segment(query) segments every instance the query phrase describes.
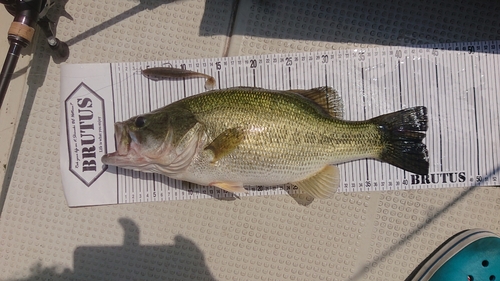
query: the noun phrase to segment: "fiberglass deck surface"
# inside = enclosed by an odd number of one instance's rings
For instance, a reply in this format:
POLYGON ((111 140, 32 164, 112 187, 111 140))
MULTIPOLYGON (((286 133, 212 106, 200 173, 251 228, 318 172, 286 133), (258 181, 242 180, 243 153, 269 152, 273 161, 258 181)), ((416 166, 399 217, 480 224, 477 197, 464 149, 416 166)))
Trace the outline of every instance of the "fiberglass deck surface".
MULTIPOLYGON (((62 189, 59 168, 59 69, 65 63, 123 62, 247 55, 385 46, 492 40, 500 40, 500 1, 424 1, 341 0, 335 1, 184 0, 180 1, 75 0, 66 2, 59 1, 51 11, 51 18, 58 21, 57 36, 70 45, 70 57, 63 63, 53 58, 42 34, 38 34, 31 52, 27 50, 19 64, 7 98, 8 104, 0 112, 0 160, 5 177, 1 195, 3 206, 0 219, 0 280, 403 280, 426 256, 451 235, 464 229, 480 227, 500 234, 500 189, 493 187, 412 190, 336 194, 332 199, 316 200, 305 207, 289 196, 246 197, 232 201, 209 199, 76 208, 68 208, 62 189)), ((3 37, 12 18, 4 11, 1 16, 3 37)), ((2 38, 2 52, 8 43, 2 38)))

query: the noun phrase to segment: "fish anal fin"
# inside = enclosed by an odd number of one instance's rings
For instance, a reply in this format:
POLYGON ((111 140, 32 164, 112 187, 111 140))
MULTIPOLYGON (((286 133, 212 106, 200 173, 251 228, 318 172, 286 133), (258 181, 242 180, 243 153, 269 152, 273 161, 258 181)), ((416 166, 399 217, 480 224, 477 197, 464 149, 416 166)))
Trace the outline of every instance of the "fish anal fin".
POLYGON ((290 92, 297 93, 313 101, 327 111, 331 116, 339 119, 343 119, 343 103, 341 98, 337 91, 330 87, 320 87, 307 90, 299 89, 293 89, 288 91, 290 92))
POLYGON ((230 153, 243 141, 244 137, 244 131, 239 128, 232 128, 226 130, 216 137, 204 150, 210 150, 213 152, 214 156, 213 160, 211 161, 212 165, 222 158, 230 153))
POLYGON ((236 182, 213 182, 208 185, 213 186, 215 186, 229 192, 234 193, 248 193, 248 191, 244 188, 242 183, 236 182))
POLYGON ((292 183, 297 186, 301 190, 314 198, 320 199, 331 198, 335 194, 337 190, 340 185, 340 173, 338 167, 334 166, 328 165, 316 174, 308 178, 298 182, 292 183))

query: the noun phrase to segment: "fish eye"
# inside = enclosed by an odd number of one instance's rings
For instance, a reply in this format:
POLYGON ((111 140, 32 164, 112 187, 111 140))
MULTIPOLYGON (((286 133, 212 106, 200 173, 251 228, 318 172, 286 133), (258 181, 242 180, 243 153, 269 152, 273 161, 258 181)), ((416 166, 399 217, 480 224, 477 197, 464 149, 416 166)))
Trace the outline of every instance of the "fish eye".
POLYGON ((142 116, 140 116, 135 119, 135 126, 138 128, 144 127, 145 123, 146 123, 146 119, 142 116))

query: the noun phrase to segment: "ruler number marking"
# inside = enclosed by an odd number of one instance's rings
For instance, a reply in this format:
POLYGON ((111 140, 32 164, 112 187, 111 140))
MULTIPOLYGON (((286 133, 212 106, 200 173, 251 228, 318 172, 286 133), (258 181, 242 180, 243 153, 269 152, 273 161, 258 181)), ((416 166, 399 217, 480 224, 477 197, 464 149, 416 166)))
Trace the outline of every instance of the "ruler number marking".
POLYGON ((366 58, 364 51, 360 52, 359 51, 358 60, 360 61, 364 61, 366 58))
POLYGON ((257 67, 257 61, 256 59, 252 59, 248 62, 250 62, 250 68, 254 68, 253 69, 257 67))

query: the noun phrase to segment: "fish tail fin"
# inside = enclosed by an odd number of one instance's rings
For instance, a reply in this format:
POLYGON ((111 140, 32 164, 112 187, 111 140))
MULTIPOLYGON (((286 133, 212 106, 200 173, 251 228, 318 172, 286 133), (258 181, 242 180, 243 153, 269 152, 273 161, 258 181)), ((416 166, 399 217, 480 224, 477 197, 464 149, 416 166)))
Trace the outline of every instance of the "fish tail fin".
POLYGON ((372 122, 378 125, 384 146, 379 156, 380 160, 413 173, 418 174, 428 174, 429 167, 427 146, 421 142, 425 136, 425 132, 427 129, 427 108, 423 106, 418 106, 379 116, 372 119, 372 122))

